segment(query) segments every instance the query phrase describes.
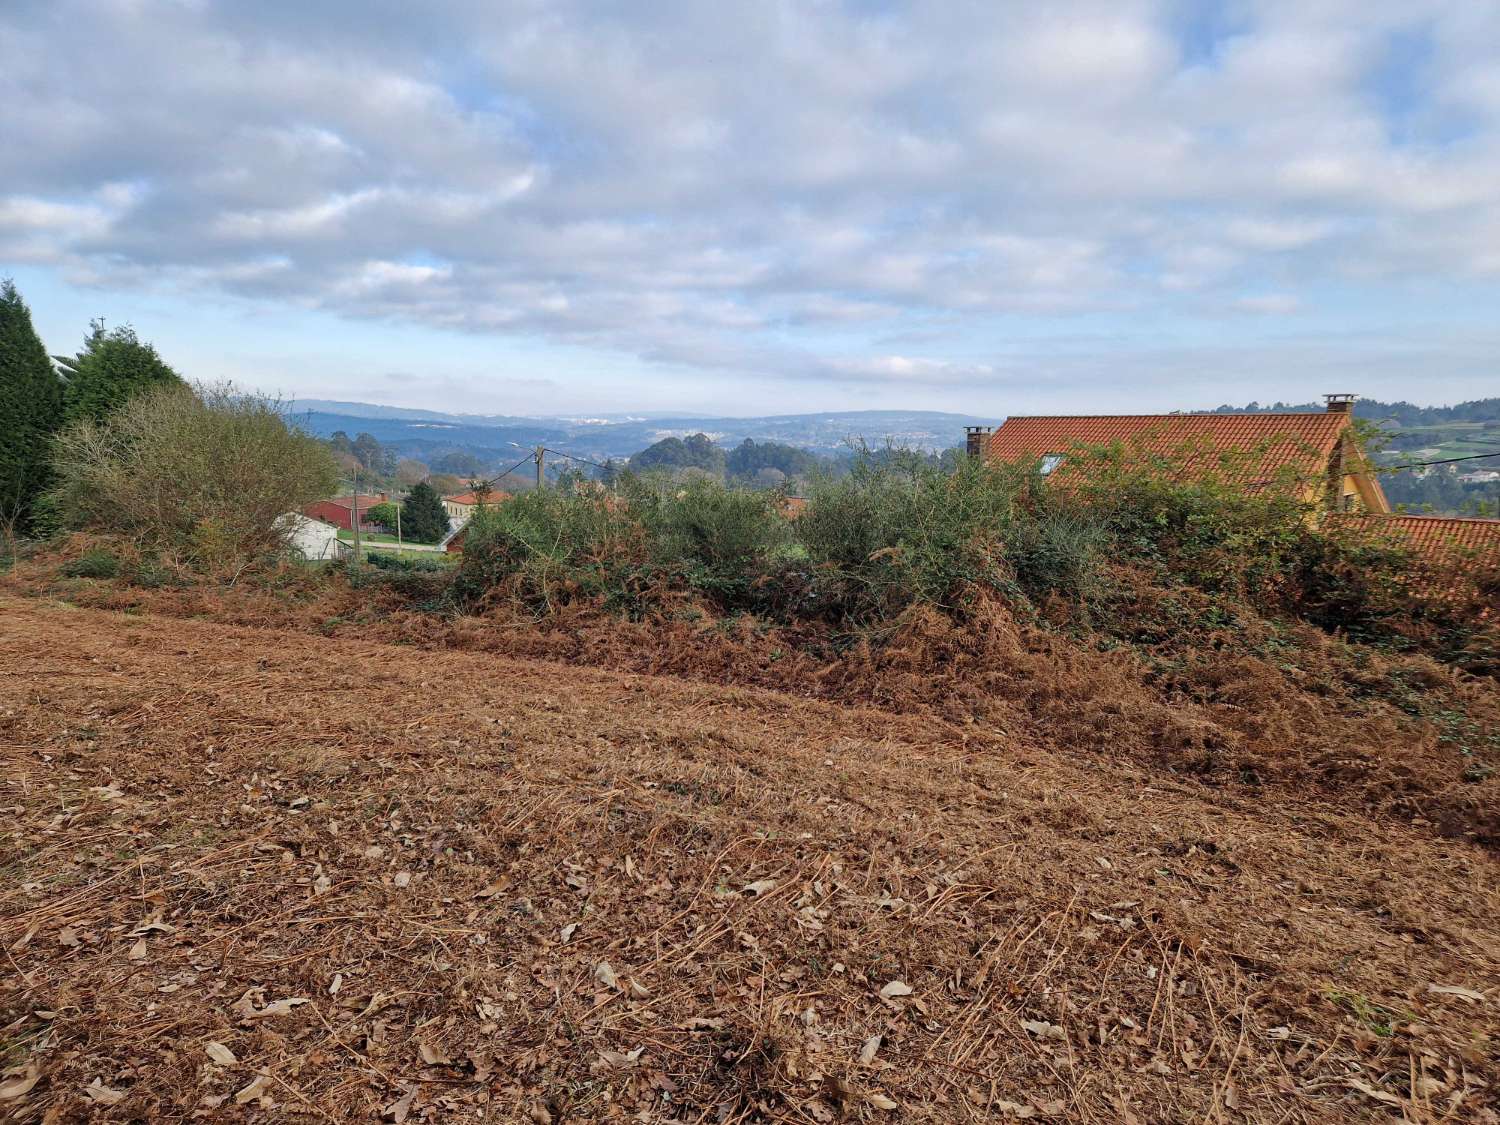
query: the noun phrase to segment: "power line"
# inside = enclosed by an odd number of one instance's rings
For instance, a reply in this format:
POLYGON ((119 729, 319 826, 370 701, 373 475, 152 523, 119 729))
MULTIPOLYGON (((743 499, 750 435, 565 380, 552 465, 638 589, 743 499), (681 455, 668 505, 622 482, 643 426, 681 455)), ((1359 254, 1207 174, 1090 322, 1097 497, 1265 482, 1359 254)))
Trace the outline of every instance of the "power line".
POLYGON ((586 458, 553 449, 549 447, 543 447, 548 452, 560 457, 590 465, 602 469, 608 469, 609 466, 586 458))
POLYGON ((494 484, 513 472, 518 468, 527 463, 535 460, 535 454, 529 454, 501 473, 491 478, 477 482, 486 485, 494 484))
POLYGON ((1418 462, 1404 462, 1386 467, 1396 469, 1404 469, 1456 463, 1480 459, 1500 457, 1500 452, 1469 455, 1452 458, 1418 462))

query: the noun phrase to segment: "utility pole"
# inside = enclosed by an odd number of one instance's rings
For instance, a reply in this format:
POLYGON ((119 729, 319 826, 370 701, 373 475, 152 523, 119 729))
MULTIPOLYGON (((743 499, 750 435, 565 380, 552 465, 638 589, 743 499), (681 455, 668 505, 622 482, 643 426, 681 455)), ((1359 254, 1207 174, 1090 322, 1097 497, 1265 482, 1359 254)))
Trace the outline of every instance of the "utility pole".
POLYGON ((536 487, 539 491, 545 487, 544 468, 545 447, 541 445, 537 445, 534 455, 536 470, 536 487))
POLYGON ((396 504, 396 526, 398 542, 398 557, 401 557, 402 545, 401 518, 401 504, 396 504))
POLYGON ((362 563, 360 527, 359 498, 359 475, 357 467, 353 475, 352 524, 355 560, 356 568, 362 563))

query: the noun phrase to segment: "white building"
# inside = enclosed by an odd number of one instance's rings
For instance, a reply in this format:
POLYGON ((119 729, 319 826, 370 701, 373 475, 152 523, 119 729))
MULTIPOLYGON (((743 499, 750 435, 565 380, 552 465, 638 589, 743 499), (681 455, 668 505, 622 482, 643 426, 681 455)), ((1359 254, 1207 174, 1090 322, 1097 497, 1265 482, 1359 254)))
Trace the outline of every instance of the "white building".
POLYGON ((333 524, 295 512, 289 512, 278 518, 276 527, 287 534, 287 543, 290 550, 305 560, 314 561, 335 559, 338 550, 337 529, 333 524))

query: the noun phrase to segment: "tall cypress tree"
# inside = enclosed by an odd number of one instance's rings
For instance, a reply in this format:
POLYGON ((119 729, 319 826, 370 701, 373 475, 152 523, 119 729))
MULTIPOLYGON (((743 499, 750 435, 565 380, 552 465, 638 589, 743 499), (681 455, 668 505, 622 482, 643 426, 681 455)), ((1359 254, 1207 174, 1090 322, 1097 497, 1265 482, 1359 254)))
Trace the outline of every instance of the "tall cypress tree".
POLYGON ((449 521, 441 499, 429 483, 421 482, 414 486, 403 503, 401 519, 403 537, 413 542, 424 543, 437 543, 449 530, 449 521))
POLYGON ((30 528, 37 498, 49 483, 48 457, 51 438, 62 424, 62 385, 32 324, 30 311, 10 278, 0 282, 0 537, 8 537, 30 528))
POLYGON ((82 351, 72 357, 56 357, 66 383, 63 400, 65 423, 70 424, 83 420, 101 421, 136 394, 157 387, 182 383, 180 376, 160 358, 154 346, 139 340, 133 328, 128 325, 106 330, 102 320, 94 320, 82 351))

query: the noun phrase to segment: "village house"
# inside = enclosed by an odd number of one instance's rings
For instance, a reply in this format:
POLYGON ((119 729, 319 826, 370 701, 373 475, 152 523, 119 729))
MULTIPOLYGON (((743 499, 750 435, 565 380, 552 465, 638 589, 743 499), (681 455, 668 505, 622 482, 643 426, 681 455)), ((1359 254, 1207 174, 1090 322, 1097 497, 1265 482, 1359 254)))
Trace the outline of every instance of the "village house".
POLYGON ((486 491, 482 495, 474 490, 443 497, 442 501, 445 511, 451 519, 457 522, 466 522, 480 504, 494 505, 510 498, 510 494, 502 491, 486 491))
POLYGON ((362 531, 375 531, 378 527, 368 521, 366 513, 375 505, 390 501, 389 493, 382 492, 370 495, 365 494, 337 497, 310 504, 301 509, 303 515, 329 523, 342 530, 353 530, 353 519, 356 506, 360 514, 360 527, 362 531))
POLYGON ((1169 462, 1174 473, 1186 476, 1215 474, 1253 489, 1291 488, 1308 502, 1324 505, 1326 511, 1387 514, 1391 508, 1356 438, 1352 411, 1354 394, 1325 395, 1326 411, 1297 413, 1035 416, 1010 417, 997 429, 968 427, 967 454, 1002 462, 1036 462, 1044 475, 1065 477, 1084 463, 1088 449, 1120 448, 1128 459, 1169 462))

